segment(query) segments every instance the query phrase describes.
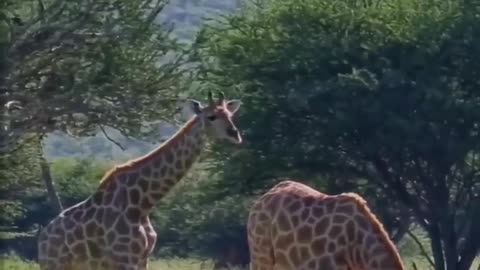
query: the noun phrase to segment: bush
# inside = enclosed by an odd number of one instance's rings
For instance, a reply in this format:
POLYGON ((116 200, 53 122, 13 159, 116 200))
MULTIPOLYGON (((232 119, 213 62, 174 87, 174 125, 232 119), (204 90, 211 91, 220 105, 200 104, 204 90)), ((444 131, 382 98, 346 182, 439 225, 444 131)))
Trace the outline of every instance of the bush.
POLYGON ((224 251, 231 245, 238 246, 244 255, 249 253, 246 244, 246 234, 245 227, 249 205, 251 199, 241 195, 225 197, 221 196, 221 191, 215 188, 215 183, 221 180, 217 177, 204 175, 194 182, 192 178, 186 179, 173 190, 166 200, 162 201, 152 216, 154 225, 158 234, 159 240, 156 251, 156 255, 163 256, 173 255, 186 257, 195 256, 206 258, 222 258, 224 251))

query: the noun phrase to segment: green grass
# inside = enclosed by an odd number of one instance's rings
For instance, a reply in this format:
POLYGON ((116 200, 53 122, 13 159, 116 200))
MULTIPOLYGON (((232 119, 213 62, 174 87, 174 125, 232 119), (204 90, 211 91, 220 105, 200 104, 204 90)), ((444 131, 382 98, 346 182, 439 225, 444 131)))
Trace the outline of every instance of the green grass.
MULTIPOLYGON (((160 259, 152 260, 149 265, 149 269, 154 270, 160 269, 179 270, 204 270, 211 269, 213 265, 211 261, 202 261, 191 259, 181 259, 173 258, 171 259, 160 259)), ((35 262, 27 261, 17 256, 13 255, 4 255, 0 257, 0 270, 39 270, 38 266, 35 262)))
MULTIPOLYGON (((158 259, 151 262, 149 268, 151 270, 167 269, 172 270, 205 270, 212 269, 212 261, 202 261, 191 259, 158 259)), ((3 270, 39 270, 38 264, 23 260, 16 256, 11 255, 9 256, 0 256, 0 268, 3 270)), ((412 261, 416 263, 418 270, 424 270, 431 269, 425 259, 420 257, 408 257, 403 259, 407 269, 413 270, 412 261)), ((473 270, 477 270, 480 265, 480 258, 477 258, 470 269, 473 270)))
POLYGON ((24 260, 17 256, 12 255, 10 256, 5 256, 5 255, 0 257, 0 268, 3 270, 39 270, 39 269, 38 265, 34 262, 32 262, 24 260))
MULTIPOLYGON (((211 270, 213 265, 212 261, 202 261, 194 259, 163 258, 161 259, 152 259, 149 265, 149 270, 158 270, 162 269, 177 270, 211 270)), ((417 243, 410 237, 406 235, 397 245, 397 246, 407 270, 414 270, 412 263, 416 264, 418 270, 431 270, 432 268, 424 257, 420 256, 420 250, 417 243)), ((14 255, 0 255, 0 270, 39 270, 38 266, 35 262, 26 261, 19 257, 14 255)), ((413 230, 415 236, 419 243, 423 246, 427 253, 431 255, 429 240, 425 232, 418 228, 413 230)), ((480 269, 480 258, 476 258, 470 269, 471 270, 476 270, 480 269)))

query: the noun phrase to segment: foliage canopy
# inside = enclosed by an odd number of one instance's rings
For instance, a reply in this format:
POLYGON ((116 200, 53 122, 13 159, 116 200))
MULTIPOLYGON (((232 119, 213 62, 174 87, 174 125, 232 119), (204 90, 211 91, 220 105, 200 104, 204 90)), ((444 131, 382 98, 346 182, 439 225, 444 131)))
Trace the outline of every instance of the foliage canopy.
POLYGON ((479 93, 480 44, 478 7, 475 2, 453 1, 378 1, 374 2, 310 0, 306 1, 283 0, 250 2, 241 13, 226 17, 221 22, 205 29, 197 39, 198 60, 204 68, 197 78, 228 90, 236 85, 248 108, 238 125, 243 127, 248 148, 225 162, 225 181, 245 189, 266 189, 278 175, 313 179, 323 174, 333 176, 336 192, 355 188, 373 200, 378 197, 393 206, 398 202, 414 216, 416 222, 423 226, 431 238, 436 269, 468 269, 480 247, 476 239, 480 239, 478 211, 480 203, 479 148, 480 97, 479 93))
POLYGON ((120 0, 76 1, 56 0, 40 1, 26 0, 22 1, 2 1, 0 15, 0 50, 0 103, 2 107, 2 117, 9 128, 1 132, 2 152, 8 152, 17 141, 31 134, 43 134, 55 131, 61 131, 75 135, 93 135, 105 126, 113 127, 128 135, 141 134, 146 121, 162 118, 176 97, 182 81, 184 59, 182 50, 170 34, 170 30, 154 20, 167 2, 163 0, 120 0), (4 105, 13 100, 19 101, 23 109, 7 110, 4 105))

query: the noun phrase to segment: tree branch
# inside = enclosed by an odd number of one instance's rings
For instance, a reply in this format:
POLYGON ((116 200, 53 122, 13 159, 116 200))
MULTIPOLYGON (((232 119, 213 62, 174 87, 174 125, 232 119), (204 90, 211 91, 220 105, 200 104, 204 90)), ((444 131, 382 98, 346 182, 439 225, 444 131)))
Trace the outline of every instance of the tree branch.
POLYGON ((116 145, 122 150, 125 151, 125 149, 120 143, 116 141, 108 135, 103 126, 104 125, 98 124, 102 132, 108 140, 115 144, 116 145))
POLYGON ((394 179, 388 170, 387 164, 379 157, 377 156, 372 158, 373 159, 373 163, 375 167, 380 174, 383 179, 387 184, 389 186, 393 189, 400 200, 402 200, 405 205, 411 209, 412 209, 416 216, 419 223, 426 228, 430 227, 429 223, 425 223, 425 218, 430 218, 428 214, 420 208, 418 201, 414 197, 410 195, 405 186, 398 180, 394 179))
POLYGON ((427 260, 432 267, 435 268, 435 264, 430 257, 422 244, 416 236, 409 230, 407 230, 407 233, 417 245, 419 247, 420 251, 422 254, 427 260))

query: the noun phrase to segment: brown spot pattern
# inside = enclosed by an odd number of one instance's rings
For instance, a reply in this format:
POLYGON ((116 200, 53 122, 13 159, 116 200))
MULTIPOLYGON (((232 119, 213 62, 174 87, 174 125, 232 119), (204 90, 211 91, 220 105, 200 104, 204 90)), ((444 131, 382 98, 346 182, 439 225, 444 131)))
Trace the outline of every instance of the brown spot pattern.
POLYGON ((302 210, 300 217, 303 220, 307 220, 310 215, 310 208, 306 208, 302 210))
POLYGON ((340 224, 346 222, 348 219, 348 217, 343 215, 335 215, 332 220, 333 224, 334 223, 340 224))
POLYGON ((138 180, 138 184, 140 188, 144 193, 148 191, 149 183, 145 178, 141 178, 138 180))
POLYGON ((289 251, 289 259, 292 261, 293 265, 299 265, 301 263, 301 259, 298 248, 296 247, 291 247, 289 251))
POLYGON ((126 215, 127 219, 132 223, 137 222, 140 220, 141 212, 138 208, 134 208, 130 207, 132 208, 128 208, 126 215))
POLYGON ((293 233, 288 233, 290 234, 282 235, 278 236, 275 243, 275 247, 279 249, 280 250, 287 250, 290 245, 294 242, 294 237, 293 233))
POLYGON ((315 207, 312 209, 312 213, 314 217, 318 218, 322 217, 325 213, 325 211, 323 207, 315 207))
POLYGON ((171 151, 167 151, 166 156, 165 154, 165 158, 167 162, 167 163, 172 164, 174 160, 174 156, 172 152, 171 151))
POLYGON ((100 258, 102 254, 101 250, 95 242, 91 241, 87 241, 87 244, 90 255, 94 258, 100 258))
POLYGON ((283 211, 281 211, 278 216, 277 223, 278 229, 281 231, 288 231, 292 229, 292 226, 289 219, 283 211))
POLYGON ((140 202, 140 192, 136 189, 131 189, 129 192, 130 203, 134 205, 138 205, 140 202))
POLYGON ((295 201, 289 205, 288 210, 291 214, 292 213, 296 212, 301 209, 302 205, 303 204, 299 201, 295 201))
POLYGON ((111 207, 110 207, 105 210, 105 213, 103 217, 103 223, 105 226, 105 228, 110 228, 116 220, 117 214, 111 207))
POLYGON ((353 205, 348 204, 346 205, 338 205, 335 212, 344 214, 348 216, 352 216, 354 213, 354 209, 353 205))
POLYGON ((101 222, 103 220, 103 216, 105 211, 103 207, 99 208, 98 207, 95 215, 95 220, 98 220, 96 221, 101 222))
POLYGON ((358 226, 363 230, 365 231, 369 231, 369 226, 367 222, 364 217, 363 217, 359 215, 355 215, 355 221, 358 226))
POLYGON ((129 226, 124 217, 120 217, 122 218, 119 218, 115 226, 115 231, 119 234, 121 235, 122 234, 124 235, 129 233, 130 231, 130 230, 129 226))
POLYGON ((103 202, 103 193, 99 192, 97 192, 93 195, 92 199, 93 203, 98 206, 102 204, 103 202))
POLYGON ((326 233, 328 228, 329 228, 330 222, 330 221, 329 217, 324 217, 316 224, 314 229, 315 233, 315 235, 322 235, 326 233))
POLYGON ((139 173, 135 172, 131 172, 130 174, 129 172, 127 184, 129 186, 133 186, 139 177, 139 173))
POLYGON ((152 172, 152 170, 149 166, 145 166, 142 170, 142 172, 141 172, 143 176, 147 177, 147 178, 151 176, 152 172))
POLYGON ((350 242, 354 241, 355 237, 355 227, 353 221, 349 220, 346 224, 346 228, 347 240, 350 242))
POLYGON ((95 222, 91 221, 85 227, 85 232, 87 237, 91 238, 95 237, 97 225, 96 226, 95 222))
POLYGON ((329 233, 329 237, 333 239, 337 238, 342 232, 342 227, 338 225, 335 225, 331 227, 329 233))
POLYGON ((325 256, 319 260, 319 269, 326 270, 334 270, 334 266, 332 261, 330 257, 325 256))
POLYGON ((307 243, 312 239, 313 235, 313 231, 311 227, 307 225, 302 225, 297 231, 297 241, 301 243, 307 243))
POLYGON ((317 256, 324 254, 326 250, 327 240, 326 238, 321 238, 313 241, 311 245, 312 252, 317 256))

